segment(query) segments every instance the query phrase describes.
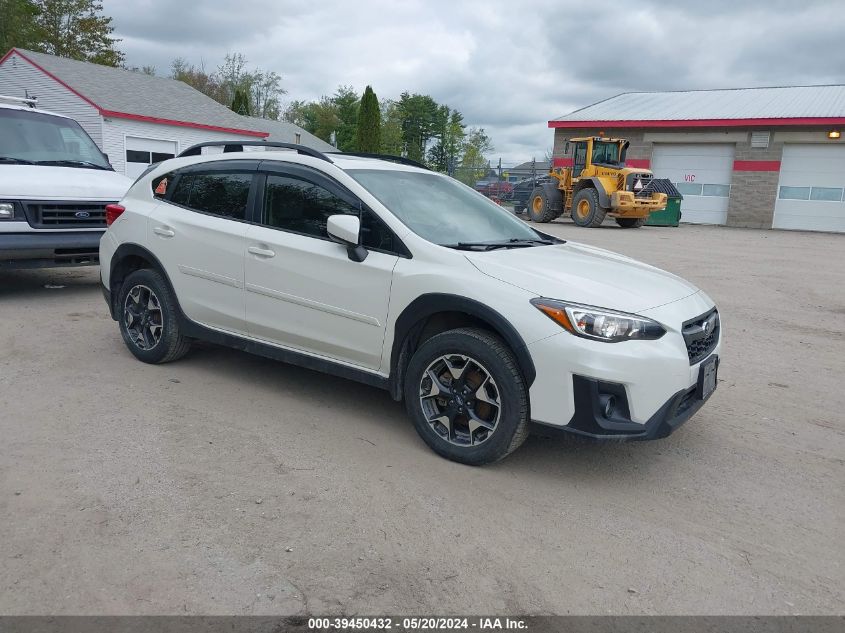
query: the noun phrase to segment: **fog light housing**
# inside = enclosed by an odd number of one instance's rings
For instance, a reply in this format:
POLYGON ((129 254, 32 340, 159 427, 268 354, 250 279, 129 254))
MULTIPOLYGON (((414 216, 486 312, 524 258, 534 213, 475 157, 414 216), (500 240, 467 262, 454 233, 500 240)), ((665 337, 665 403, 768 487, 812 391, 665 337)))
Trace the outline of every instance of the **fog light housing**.
POLYGON ((14 204, 9 202, 0 202, 0 220, 10 219, 14 217, 14 204))
POLYGON ((614 395, 608 394, 600 394, 599 399, 601 413, 606 418, 611 418, 616 409, 616 399, 614 395))

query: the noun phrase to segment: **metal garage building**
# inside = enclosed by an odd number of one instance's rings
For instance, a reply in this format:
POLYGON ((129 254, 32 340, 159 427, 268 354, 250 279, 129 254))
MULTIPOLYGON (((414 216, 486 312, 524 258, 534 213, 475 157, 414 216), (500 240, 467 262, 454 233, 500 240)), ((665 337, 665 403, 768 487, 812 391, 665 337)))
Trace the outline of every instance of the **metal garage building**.
POLYGON ((657 177, 670 179, 684 195, 682 221, 759 228, 778 228, 845 232, 845 138, 845 85, 669 92, 625 93, 586 107, 547 123, 555 130, 554 163, 559 166, 572 164, 563 151, 568 138, 601 134, 629 139, 628 165, 651 168, 657 177))

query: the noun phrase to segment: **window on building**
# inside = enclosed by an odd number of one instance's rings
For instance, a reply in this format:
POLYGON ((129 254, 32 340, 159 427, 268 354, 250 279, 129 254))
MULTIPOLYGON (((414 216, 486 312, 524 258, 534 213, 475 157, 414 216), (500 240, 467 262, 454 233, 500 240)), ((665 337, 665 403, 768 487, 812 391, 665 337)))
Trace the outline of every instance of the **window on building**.
POLYGON ((811 187, 810 200, 825 201, 831 201, 838 202, 842 200, 843 194, 843 188, 817 187, 811 187))
POLYGON ((151 156, 150 152, 146 151, 132 150, 126 150, 126 161, 132 163, 150 164, 150 160, 151 156))
POLYGON ((295 142, 296 144, 300 144, 301 142, 301 134, 299 133, 295 133, 295 142))
POLYGON ((806 187, 781 186, 779 190, 779 199, 802 200, 810 200, 811 187, 806 187))
POLYGON ((247 201, 252 178, 252 174, 216 172, 207 174, 197 173, 182 174, 177 182, 170 201, 197 211, 232 219, 245 220, 247 201))
POLYGON ((683 195, 689 195, 698 196, 702 195, 702 186, 701 184, 685 182, 679 182, 674 184, 678 191, 683 195))
POLYGON ((712 184, 702 184, 702 196, 719 197, 730 197, 730 185, 712 184))

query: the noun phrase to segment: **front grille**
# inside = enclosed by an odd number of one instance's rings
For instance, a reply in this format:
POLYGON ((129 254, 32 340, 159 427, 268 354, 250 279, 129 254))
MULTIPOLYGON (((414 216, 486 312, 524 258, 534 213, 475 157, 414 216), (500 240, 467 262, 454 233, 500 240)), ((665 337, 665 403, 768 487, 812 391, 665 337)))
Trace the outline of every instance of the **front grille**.
POLYGON ((714 308, 706 313, 683 323, 682 332, 687 348, 690 365, 698 363, 709 355, 718 343, 720 334, 720 318, 717 310, 714 308))
POLYGON ((653 179, 653 174, 643 173, 634 173, 628 175, 626 188, 630 191, 634 192, 635 197, 639 197, 643 196, 650 197, 649 185, 653 179), (638 180, 641 185, 641 188, 635 188, 638 180))
POLYGON ((106 227, 105 216, 105 206, 109 203, 97 202, 38 202, 25 204, 29 224, 36 228, 102 228, 106 227))

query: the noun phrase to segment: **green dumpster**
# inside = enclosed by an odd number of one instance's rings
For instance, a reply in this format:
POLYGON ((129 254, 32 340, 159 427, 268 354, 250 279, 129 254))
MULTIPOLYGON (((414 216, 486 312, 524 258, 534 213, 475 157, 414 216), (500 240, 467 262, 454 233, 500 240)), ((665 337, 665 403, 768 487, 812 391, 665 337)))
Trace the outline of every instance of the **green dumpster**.
POLYGON ((673 226, 678 227, 681 215, 681 198, 672 196, 668 198, 665 209, 651 213, 648 218, 645 226, 673 226))
POLYGON ((667 194, 668 198, 665 209, 651 213, 645 225, 648 226, 678 226, 681 218, 681 202, 683 197, 680 193, 669 180, 655 179, 650 183, 649 188, 667 194))

